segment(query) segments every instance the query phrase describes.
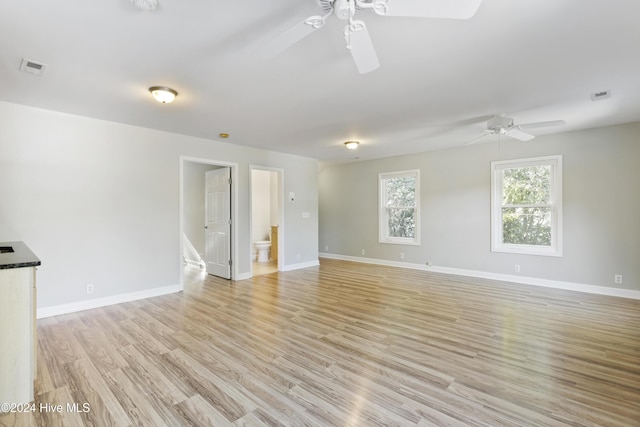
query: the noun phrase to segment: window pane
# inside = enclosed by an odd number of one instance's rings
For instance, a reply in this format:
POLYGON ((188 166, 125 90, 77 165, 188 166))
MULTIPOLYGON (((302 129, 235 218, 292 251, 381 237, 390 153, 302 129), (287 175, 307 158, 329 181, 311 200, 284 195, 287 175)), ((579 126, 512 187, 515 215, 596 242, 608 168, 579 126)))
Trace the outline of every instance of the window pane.
POLYGON ((419 212, 420 206, 420 179, 419 170, 402 171, 379 174, 379 235, 379 242, 383 243, 416 245, 420 245, 420 216, 419 212))
POLYGON ((550 202, 551 176, 551 165, 549 165, 503 169, 503 205, 524 204, 546 204, 550 202))
POLYGON ((415 238, 415 209, 387 208, 388 220, 388 237, 415 238))
POLYGON ((416 181, 415 177, 400 177, 398 178, 387 178, 386 181, 387 207, 411 207, 415 206, 415 187, 416 181))
POLYGON ((503 239, 503 243, 508 244, 517 244, 551 246, 551 207, 538 207, 532 208, 502 208, 503 239))

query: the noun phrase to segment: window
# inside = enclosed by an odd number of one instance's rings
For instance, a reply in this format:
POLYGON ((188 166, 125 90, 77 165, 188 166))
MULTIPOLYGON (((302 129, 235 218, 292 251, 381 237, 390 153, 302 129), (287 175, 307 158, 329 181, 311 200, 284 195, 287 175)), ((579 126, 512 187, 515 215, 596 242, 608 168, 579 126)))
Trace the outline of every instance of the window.
POLYGON ((492 162, 492 251, 555 256, 562 256, 562 156, 550 156, 527 159, 492 162))
POLYGON ((379 242, 384 243, 419 245, 419 193, 419 170, 405 171, 379 174, 379 242))

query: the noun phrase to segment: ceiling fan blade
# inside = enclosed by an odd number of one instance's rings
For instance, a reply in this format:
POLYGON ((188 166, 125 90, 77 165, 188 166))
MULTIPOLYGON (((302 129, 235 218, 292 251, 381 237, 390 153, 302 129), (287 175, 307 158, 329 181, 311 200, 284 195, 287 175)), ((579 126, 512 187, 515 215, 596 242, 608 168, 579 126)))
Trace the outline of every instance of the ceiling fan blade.
POLYGON ((468 147, 468 145, 472 145, 476 143, 487 136, 495 134, 492 132, 486 132, 480 136, 475 138, 466 144, 468 147))
POLYGON ((551 121, 539 122, 523 124, 518 126, 521 129, 532 129, 544 127, 548 127, 564 125, 567 123, 563 120, 554 120, 556 121, 551 121))
POLYGON ((480 6, 481 0, 374 0, 374 11, 381 15, 392 16, 415 17, 438 18, 463 19, 469 19, 474 15, 480 6))
POLYGON ((527 141, 532 139, 536 137, 535 136, 522 131, 516 128, 513 128, 508 130, 507 135, 510 137, 517 139, 521 141, 527 141))
POLYGON ((365 24, 361 21, 354 21, 346 30, 347 43, 357 68, 360 74, 365 74, 379 68, 380 64, 374 47, 365 24))
POLYGON ((323 18, 318 16, 314 16, 306 19, 290 28, 272 40, 265 44, 262 50, 263 56, 267 58, 274 58, 282 52, 295 44, 318 29, 323 26, 310 24, 314 18, 316 23, 323 18))

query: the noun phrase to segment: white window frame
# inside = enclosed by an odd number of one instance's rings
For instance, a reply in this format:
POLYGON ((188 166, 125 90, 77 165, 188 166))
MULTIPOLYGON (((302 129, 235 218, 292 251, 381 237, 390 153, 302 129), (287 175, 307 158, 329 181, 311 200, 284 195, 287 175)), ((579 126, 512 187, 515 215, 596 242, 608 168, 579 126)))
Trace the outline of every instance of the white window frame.
POLYGON ((420 170, 407 170, 403 171, 380 173, 378 174, 379 194, 379 216, 379 243, 414 245, 420 245, 420 170), (386 206, 387 201, 386 186, 386 180, 390 178, 400 178, 403 177, 415 177, 415 207, 410 207, 415 210, 414 214, 415 222, 415 233, 413 238, 401 237, 390 237, 388 231, 388 218, 386 206))
POLYGON ((550 156, 491 162, 491 186, 492 190, 491 213, 491 251, 496 252, 501 252, 562 257, 562 187, 562 155, 550 156), (540 166, 551 166, 550 179, 551 183, 549 204, 543 205, 551 207, 551 246, 528 245, 522 244, 507 244, 503 242, 502 206, 503 198, 503 189, 502 170, 507 169, 540 166))

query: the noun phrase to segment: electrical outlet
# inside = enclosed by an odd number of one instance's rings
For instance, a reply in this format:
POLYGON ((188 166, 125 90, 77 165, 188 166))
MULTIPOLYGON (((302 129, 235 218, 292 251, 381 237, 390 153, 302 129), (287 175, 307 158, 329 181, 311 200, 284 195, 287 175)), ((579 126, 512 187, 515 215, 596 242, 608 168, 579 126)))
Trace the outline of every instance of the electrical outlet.
POLYGON ((519 264, 515 264, 514 268, 515 272, 519 272, 521 271, 520 266, 519 264))
POLYGON ((401 252, 400 255, 400 259, 403 260, 405 256, 403 252, 401 252))
POLYGON ((94 285, 92 284, 88 284, 86 287, 86 293, 89 294, 93 293, 94 289, 94 285))
POLYGON ((324 248, 325 252, 328 252, 329 250, 329 246, 327 245, 326 244, 324 248))
POLYGON ((623 276, 621 274, 618 274, 614 275, 614 283, 617 284, 622 284, 623 282, 623 276))
POLYGON ((361 255, 365 255, 365 249, 362 249, 361 251, 361 255))

